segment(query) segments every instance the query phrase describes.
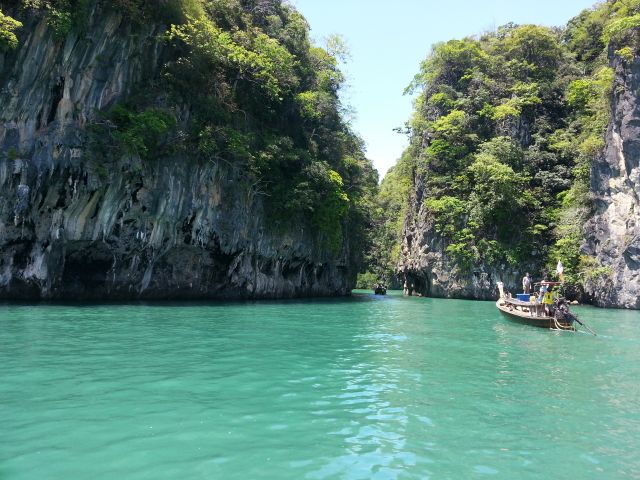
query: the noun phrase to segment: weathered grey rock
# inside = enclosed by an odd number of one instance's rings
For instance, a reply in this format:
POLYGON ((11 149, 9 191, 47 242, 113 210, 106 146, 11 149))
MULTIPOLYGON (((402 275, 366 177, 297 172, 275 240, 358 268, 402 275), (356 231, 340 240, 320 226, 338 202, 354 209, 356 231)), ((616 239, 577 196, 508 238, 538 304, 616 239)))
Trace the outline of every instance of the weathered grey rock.
POLYGON ((196 162, 180 157, 141 162, 139 158, 123 158, 109 165, 99 164, 87 157, 85 127, 102 109, 125 97, 137 86, 158 73, 164 55, 159 26, 138 27, 134 32, 129 22, 114 12, 94 12, 83 36, 69 35, 65 41, 56 41, 45 22, 33 16, 21 31, 21 47, 15 52, 0 55, 0 298, 19 299, 246 298, 342 295, 349 294, 354 276, 348 267, 348 244, 336 259, 301 227, 275 234, 268 228, 261 202, 241 173, 221 164, 196 162))
POLYGON ((586 240, 583 249, 587 254, 595 255, 599 263, 605 267, 603 275, 586 282, 586 289, 595 304, 605 307, 640 308, 640 102, 640 61, 637 57, 633 62, 628 63, 616 56, 612 61, 615 72, 612 106, 612 117, 607 133, 605 155, 593 164, 591 176, 595 207, 595 214, 585 227, 586 240))

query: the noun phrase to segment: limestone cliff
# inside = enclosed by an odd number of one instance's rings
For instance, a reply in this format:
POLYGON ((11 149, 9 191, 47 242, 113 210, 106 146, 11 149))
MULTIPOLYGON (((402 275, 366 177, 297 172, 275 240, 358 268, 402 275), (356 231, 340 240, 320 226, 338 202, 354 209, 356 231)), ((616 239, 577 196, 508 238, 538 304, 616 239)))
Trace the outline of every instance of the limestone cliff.
POLYGON ((405 293, 438 297, 489 299, 497 297, 496 282, 503 281, 508 290, 519 291, 521 278, 527 270, 537 279, 554 268, 559 260, 565 265, 566 296, 608 307, 640 308, 640 116, 638 93, 640 89, 640 7, 624 8, 625 2, 604 2, 572 19, 562 34, 542 27, 510 24, 478 37, 435 44, 412 85, 420 91, 410 128, 411 142, 402 160, 409 166, 411 190, 402 238, 398 273, 405 278, 405 293))
POLYGON ((96 112, 111 106, 159 74, 166 46, 159 36, 165 27, 158 25, 135 26, 115 10, 92 14, 82 33, 71 33, 60 41, 41 16, 23 17, 18 50, 0 54, 0 298, 11 299, 266 298, 349 294, 352 283, 348 242, 344 240, 340 253, 330 252, 301 226, 278 231, 270 228, 263 211, 262 198, 247 185, 239 171, 223 162, 195 162, 177 154, 144 162, 133 154, 104 165, 87 156, 86 126, 96 120, 96 112))
MULTIPOLYGON (((614 55, 611 48, 610 62, 615 71, 615 76, 611 101, 611 119, 607 130, 604 153, 593 163, 591 171, 591 197, 595 210, 584 227, 584 241, 582 252, 596 258, 600 274, 584 280, 585 296, 576 291, 577 297, 603 307, 640 309, 640 98, 640 60, 636 57, 630 61, 614 55)), ((519 280, 524 270, 539 271, 545 266, 541 263, 531 262, 516 270, 505 265, 489 265, 477 262, 471 272, 461 272, 457 263, 446 254, 447 241, 436 232, 432 215, 424 205, 424 193, 418 178, 415 190, 411 197, 409 211, 405 223, 399 272, 405 279, 405 293, 439 297, 486 299, 494 298, 496 281, 502 281, 512 290, 519 289, 519 280)))
POLYGON ((585 252, 595 255, 601 265, 606 269, 605 274, 587 282, 586 287, 595 304, 605 307, 640 308, 640 101, 638 95, 640 91, 640 60, 636 56, 631 62, 612 55, 611 61, 615 71, 612 105, 612 116, 606 138, 605 154, 593 164, 591 176, 595 207, 595 214, 585 227, 586 242, 583 248, 585 252))

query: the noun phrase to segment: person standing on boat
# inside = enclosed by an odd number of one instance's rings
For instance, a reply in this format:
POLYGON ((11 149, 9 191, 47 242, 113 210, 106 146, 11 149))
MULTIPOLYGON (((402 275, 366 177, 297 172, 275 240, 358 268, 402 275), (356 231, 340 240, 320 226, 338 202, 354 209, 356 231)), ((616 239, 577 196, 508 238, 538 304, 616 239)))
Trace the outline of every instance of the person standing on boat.
POLYGON ((540 283, 538 301, 541 302, 542 298, 544 295, 548 290, 548 280, 546 276, 545 276, 543 280, 540 283))
POLYGON ((542 303, 543 307, 544 314, 550 315, 550 311, 552 303, 553 303, 551 291, 550 293, 549 288, 549 282, 548 277, 546 274, 540 285, 540 291, 538 299, 538 303, 542 303))
POLYGON ((531 278, 529 273, 528 271, 524 277, 523 276, 522 283, 523 289, 523 293, 528 294, 532 293, 531 292, 531 278))

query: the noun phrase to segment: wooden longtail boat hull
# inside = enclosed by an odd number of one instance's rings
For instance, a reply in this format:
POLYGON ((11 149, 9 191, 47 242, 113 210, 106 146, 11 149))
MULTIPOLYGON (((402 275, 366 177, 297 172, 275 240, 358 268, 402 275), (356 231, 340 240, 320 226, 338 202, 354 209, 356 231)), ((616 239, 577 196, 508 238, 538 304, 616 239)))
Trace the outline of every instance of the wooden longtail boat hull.
MULTIPOLYGON (((499 299, 496 303, 496 307, 508 318, 513 321, 524 324, 542 328, 552 329, 556 329, 556 323, 553 317, 549 316, 536 316, 536 312, 525 311, 521 310, 522 308, 530 310, 530 307, 517 305, 507 302, 503 299, 499 299)), ((558 324, 562 330, 574 330, 574 327, 569 323, 560 321, 558 324)))
POLYGON ((496 303, 497 308, 508 318, 519 323, 530 325, 543 328, 550 328, 554 327, 554 322, 552 317, 542 316, 532 316, 527 312, 523 312, 516 309, 515 308, 509 309, 508 304, 502 300, 498 300, 496 303))

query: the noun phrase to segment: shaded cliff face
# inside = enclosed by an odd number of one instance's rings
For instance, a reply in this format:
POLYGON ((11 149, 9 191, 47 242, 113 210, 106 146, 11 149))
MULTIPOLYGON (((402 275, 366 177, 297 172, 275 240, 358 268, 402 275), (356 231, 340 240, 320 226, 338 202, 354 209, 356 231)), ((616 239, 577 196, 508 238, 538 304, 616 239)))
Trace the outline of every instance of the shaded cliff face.
POLYGON ((0 298, 19 299, 239 298, 268 298, 313 295, 344 295, 350 292, 351 276, 347 263, 348 247, 345 242, 340 255, 330 255, 302 228, 274 233, 267 227, 260 196, 253 194, 240 173, 222 163, 192 162, 175 156, 142 162, 139 158, 126 156, 111 164, 98 164, 87 156, 85 126, 95 119, 95 112, 110 106, 159 72, 164 49, 159 26, 132 27, 116 12, 91 16, 84 35, 68 35, 64 42, 56 41, 45 21, 33 18, 25 22, 19 50, 0 55, 0 298))
POLYGON ((612 105, 612 118, 607 132, 605 153, 592 167, 592 191, 594 195, 595 214, 585 227, 586 242, 583 248, 589 255, 594 255, 607 271, 596 279, 586 281, 586 289, 595 304, 605 307, 640 308, 640 103, 638 95, 640 91, 640 62, 636 56, 632 62, 624 62, 619 57, 611 60, 616 72, 612 105))
MULTIPOLYGON (((464 269, 446 253, 447 240, 437 232, 433 215, 424 204, 424 187, 418 178, 416 191, 412 194, 404 229, 398 273, 404 280, 403 288, 406 295, 426 296, 440 298, 454 298, 487 300, 496 299, 498 294, 497 282, 503 282, 506 289, 512 292, 520 291, 520 281, 525 272, 522 268, 517 270, 505 264, 497 264, 476 263, 469 269, 464 269)), ((523 266, 531 272, 537 271, 535 266, 523 266)))

